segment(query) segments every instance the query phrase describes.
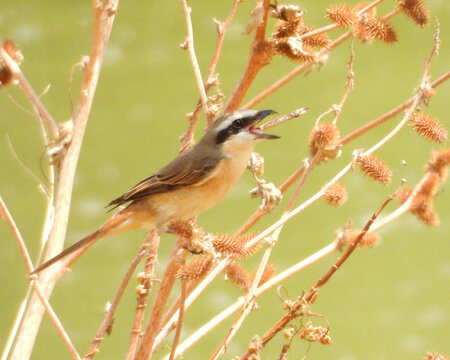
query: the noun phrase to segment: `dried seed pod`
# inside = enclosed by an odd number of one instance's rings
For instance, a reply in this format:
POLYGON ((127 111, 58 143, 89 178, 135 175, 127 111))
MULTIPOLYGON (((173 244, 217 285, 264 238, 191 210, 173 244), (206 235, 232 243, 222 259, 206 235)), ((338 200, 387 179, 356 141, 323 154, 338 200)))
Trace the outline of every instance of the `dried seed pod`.
POLYGON ((369 36, 386 43, 393 43, 398 41, 397 36, 393 28, 382 20, 377 18, 372 18, 367 21, 364 26, 369 36))
POLYGON ((316 125, 313 129, 310 135, 309 140, 310 153, 313 157, 319 149, 329 149, 335 147, 340 138, 340 134, 339 130, 335 124, 325 122, 321 122, 316 125))
POLYGON ((360 166, 361 171, 373 180, 378 183, 387 184, 391 182, 391 170, 379 159, 374 156, 369 155, 365 156, 359 156, 356 163, 360 166))
MULTIPOLYGON (((359 242, 357 246, 358 247, 362 248, 373 247, 379 244, 380 236, 374 231, 368 231, 364 236, 359 242)), ((360 230, 349 229, 345 231, 344 236, 344 243, 348 245, 350 245, 354 242, 361 232, 360 230)))
POLYGON ((284 56, 292 60, 300 62, 315 62, 315 56, 314 52, 311 47, 304 44, 302 40, 298 37, 287 37, 274 41, 275 50, 279 55, 284 56))
POLYGON ((431 157, 425 168, 427 172, 434 172, 438 174, 441 178, 441 182, 445 181, 447 174, 447 168, 450 163, 450 148, 446 148, 448 149, 443 149, 439 151, 433 151, 431 157))
POLYGON ((269 41, 260 41, 256 46, 253 50, 253 51, 259 55, 258 60, 261 66, 268 66, 275 55, 275 50, 273 42, 269 41))
POLYGON ((233 235, 234 236, 223 234, 221 235, 217 235, 213 238, 212 243, 215 251, 225 256, 238 257, 245 257, 253 255, 259 248, 262 242, 258 242, 246 250, 245 246, 250 240, 254 238, 255 234, 246 234, 237 236, 233 235))
POLYGON ((181 266, 177 272, 176 277, 184 281, 190 281, 199 279, 209 273, 212 267, 213 263, 211 257, 201 256, 195 256, 188 264, 181 266))
POLYGON ((399 0, 398 3, 399 8, 411 19, 417 24, 423 27, 429 23, 430 19, 430 11, 422 1, 418 0, 399 0))
POLYGON ((337 207, 342 205, 346 202, 348 198, 348 194, 346 188, 341 183, 337 182, 327 188, 324 193, 322 197, 327 201, 327 203, 333 206, 337 207))
POLYGON ((397 200, 398 200, 400 204, 404 204, 408 199, 411 195, 413 190, 412 188, 402 188, 398 191, 397 196, 397 200))
POLYGON ((434 211, 434 205, 432 197, 427 194, 419 194, 413 198, 410 208, 410 211, 415 215, 423 222, 427 225, 432 226, 439 226, 439 220, 438 216, 434 211))
MULTIPOLYGON (((309 46, 322 48, 327 46, 330 41, 327 34, 325 33, 319 33, 311 36, 303 37, 302 38, 303 43, 309 46)), ((315 30, 315 28, 307 25, 303 25, 299 26, 297 31, 300 36, 308 33, 315 30)))
MULTIPOLYGON (((259 283, 258 286, 260 286, 265 283, 269 280, 275 275, 276 271, 276 269, 274 265, 272 264, 267 264, 264 269, 259 283)), ((251 283, 253 283, 254 278, 256 274, 256 272, 252 274, 251 279, 251 283)))
POLYGON ((410 123, 413 128, 418 135, 422 136, 431 141, 439 143, 444 143, 448 138, 448 133, 444 126, 436 119, 430 116, 420 113, 413 113, 410 118, 410 123))
POLYGON ((245 291, 247 291, 251 284, 250 276, 246 270, 239 264, 232 260, 225 268, 225 274, 227 279, 231 281, 240 288, 245 291))
POLYGON ((441 182, 441 178, 440 178, 439 174, 438 174, 434 172, 431 172, 426 175, 426 179, 425 180, 421 186, 418 192, 419 194, 423 194, 432 197, 432 198, 436 196, 438 188, 441 182))
POLYGON ((304 14, 304 10, 301 10, 298 6, 292 5, 274 5, 270 4, 271 11, 270 14, 273 17, 277 19, 291 22, 292 21, 300 19, 304 14))
POLYGON ((341 27, 347 27, 353 25, 357 21, 357 17, 355 12, 352 7, 345 4, 339 4, 337 5, 333 5, 326 9, 326 17, 333 23, 341 27))
POLYGON ((303 23, 303 20, 299 19, 298 20, 292 21, 281 21, 277 22, 275 31, 272 35, 272 39, 280 39, 290 37, 297 37, 298 35, 298 31, 299 27, 301 27, 303 23))

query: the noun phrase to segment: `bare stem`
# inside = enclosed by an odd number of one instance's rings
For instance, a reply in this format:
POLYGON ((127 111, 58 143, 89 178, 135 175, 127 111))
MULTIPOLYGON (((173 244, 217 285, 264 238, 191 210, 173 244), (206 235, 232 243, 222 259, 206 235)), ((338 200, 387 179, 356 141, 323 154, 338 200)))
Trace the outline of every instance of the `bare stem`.
POLYGON ((150 242, 153 234, 149 234, 144 241, 144 242, 139 249, 137 255, 131 263, 124 276, 115 295, 113 300, 109 306, 106 312, 104 319, 92 341, 87 353, 84 358, 86 360, 92 359, 99 350, 98 349, 99 346, 104 337, 105 333, 112 327, 113 317, 121 299, 124 292, 137 266, 143 257, 150 242))
POLYGON ((187 48, 192 65, 196 81, 204 111, 207 118, 209 117, 209 111, 207 103, 208 101, 206 93, 196 55, 194 47, 194 43, 192 23, 190 13, 191 13, 191 9, 188 5, 186 0, 182 0, 183 10, 185 16, 187 28, 187 35, 186 42, 187 48))
POLYGON ((178 344, 180 338, 183 321, 185 308, 184 305, 186 297, 186 286, 187 286, 185 281, 181 281, 181 300, 179 312, 179 316, 177 322, 177 327, 172 345, 171 351, 170 353, 169 360, 173 360, 175 359, 175 355, 178 344))
POLYGON ((138 302, 136 308, 134 321, 127 353, 125 357, 126 360, 133 360, 134 358, 138 342, 140 338, 142 323, 144 316, 144 311, 147 305, 148 296, 155 278, 153 271, 154 271, 154 265, 156 261, 160 238, 159 234, 155 231, 147 236, 152 236, 150 251, 149 249, 147 253, 147 259, 145 267, 145 279, 143 285, 143 290, 139 294, 138 302))

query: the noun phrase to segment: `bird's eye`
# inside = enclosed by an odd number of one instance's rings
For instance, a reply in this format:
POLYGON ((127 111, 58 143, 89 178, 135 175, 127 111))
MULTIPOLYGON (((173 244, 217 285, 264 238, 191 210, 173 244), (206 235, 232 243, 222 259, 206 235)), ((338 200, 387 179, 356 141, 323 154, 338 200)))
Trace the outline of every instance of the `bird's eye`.
POLYGON ((238 128, 242 128, 244 125, 244 123, 242 119, 237 119, 232 122, 232 123, 234 127, 238 128))

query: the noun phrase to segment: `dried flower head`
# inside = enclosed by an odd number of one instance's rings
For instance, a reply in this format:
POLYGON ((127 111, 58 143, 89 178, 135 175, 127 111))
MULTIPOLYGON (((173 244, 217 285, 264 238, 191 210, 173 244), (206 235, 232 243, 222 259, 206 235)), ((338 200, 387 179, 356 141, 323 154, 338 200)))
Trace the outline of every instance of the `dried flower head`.
MULTIPOLYGON (((359 242, 357 246, 358 247, 362 248, 373 247, 379 244, 380 236, 374 231, 368 231, 364 236, 359 242)), ((342 240, 343 243, 347 245, 351 245, 361 233, 361 230, 350 229, 346 229, 344 232, 344 236, 342 240)))
POLYGON ((181 266, 177 272, 176 277, 184 281, 188 281, 197 280, 209 273, 212 267, 213 263, 211 257, 203 256, 195 256, 188 264, 181 266))
POLYGON ((387 184, 391 182, 391 170, 379 159, 374 156, 370 155, 364 156, 359 156, 356 162, 360 167, 361 171, 373 180, 378 183, 387 184))
POLYGON ((436 196, 438 188, 441 182, 441 178, 438 173, 433 172, 429 172, 426 176, 425 180, 421 186, 418 192, 419 194, 423 194, 432 197, 432 198, 436 196))
POLYGON ((298 6, 292 5, 276 5, 270 4, 271 11, 270 14, 273 17, 277 19, 291 22, 292 21, 300 19, 304 14, 304 10, 301 10, 298 6))
MULTIPOLYGON (((1 46, 6 53, 19 65, 23 60, 23 56, 20 51, 16 48, 15 44, 10 40, 5 40, 1 46)), ((1 59, 0 61, 0 87, 8 85, 13 79, 13 75, 9 68, 5 65, 1 59)))
POLYGON ((299 333, 299 337, 303 339, 305 339, 312 342, 319 342, 325 345, 331 344, 332 343, 331 339, 329 335, 329 330, 326 328, 320 326, 316 327, 314 327, 311 321, 308 321, 304 326, 303 330, 299 333))
POLYGON ((253 152, 249 161, 247 167, 250 171, 256 175, 262 175, 264 172, 264 159, 259 153, 255 152, 253 152))
MULTIPOLYGON (((330 41, 329 36, 325 33, 320 33, 309 36, 303 37, 302 38, 303 43, 309 46, 322 48, 327 46, 330 41)), ((298 27, 298 34, 301 36, 306 34, 315 30, 315 28, 307 25, 303 25, 298 27)))
POLYGON ((382 20, 378 18, 370 18, 364 25, 368 35, 372 38, 376 38, 376 39, 386 43, 393 43, 398 41, 397 35, 392 27, 382 20))
POLYGON ((175 234, 183 237, 187 239, 199 238, 203 238, 205 235, 205 233, 201 227, 196 224, 192 221, 175 221, 170 223, 168 227, 169 231, 175 234))
POLYGON ((347 27, 353 25, 357 21, 357 17, 355 12, 352 7, 345 4, 339 4, 337 5, 333 5, 326 9, 326 17, 332 22, 340 27, 347 27))
POLYGON ((342 205, 346 202, 348 198, 348 194, 346 189, 343 185, 338 182, 336 182, 327 188, 324 193, 322 197, 327 201, 327 203, 333 206, 337 207, 342 205))
POLYGON ((411 195, 413 190, 412 188, 401 188, 397 193, 397 200, 398 200, 400 204, 404 204, 408 199, 411 195))
POLYGON ((234 261, 232 261, 225 267, 225 275, 227 279, 231 281, 240 288, 245 291, 247 291, 251 284, 250 276, 248 273, 241 265, 234 261))
POLYGON ((214 250, 224 256, 239 257, 245 257, 253 255, 257 251, 261 245, 261 241, 250 247, 246 250, 245 246, 249 241, 253 239, 255 235, 253 234, 234 235, 230 236, 230 235, 223 234, 221 235, 217 235, 212 239, 212 243, 214 250))
POLYGON ((302 19, 298 19, 294 21, 281 21, 277 22, 275 30, 272 35, 272 39, 281 39, 291 37, 296 37, 299 35, 298 30, 302 25, 303 27, 303 21, 302 19))
MULTIPOLYGON (((353 25, 352 30, 353 34, 362 42, 369 42, 374 38, 368 33, 366 25, 367 23, 376 18, 376 7, 372 7, 371 9, 365 12, 358 17, 358 22, 353 25)), ((357 13, 367 6, 367 3, 361 3, 354 7, 355 13, 357 13)))
MULTIPOLYGON (((259 283, 258 286, 260 286, 265 283, 269 280, 275 275, 276 271, 276 269, 274 265, 272 264, 267 264, 264 269, 259 283)), ((256 274, 256 272, 252 274, 251 279, 252 284, 256 274)))
POLYGON ((253 48, 253 51, 259 55, 258 60, 261 66, 265 66, 269 65, 275 54, 275 50, 273 42, 264 40, 266 41, 257 42, 259 43, 253 48))
POLYGON ((335 124, 326 122, 321 122, 316 125, 313 129, 310 135, 309 140, 310 153, 313 157, 317 153, 319 149, 323 150, 327 150, 335 147, 340 138, 340 134, 339 130, 335 124))
POLYGON ((303 43, 303 41, 298 37, 287 37, 274 41, 275 50, 279 55, 284 56, 292 60, 300 62, 315 62, 315 56, 314 52, 311 47, 303 43))
POLYGON ((398 0, 398 5, 401 10, 410 18, 417 24, 423 27, 429 23, 430 19, 430 11, 422 1, 418 0, 398 0))
POLYGON ((413 113, 410 118, 410 123, 413 128, 418 135, 422 136, 431 141, 439 143, 444 143, 448 138, 448 133, 444 126, 436 119, 430 116, 428 116, 422 113, 413 113))
POLYGON ((426 172, 434 172, 438 174, 441 178, 441 182, 445 181, 447 174, 447 168, 450 163, 450 148, 446 148, 448 149, 443 149, 439 151, 433 151, 431 157, 426 167, 426 172))
POLYGON ((429 195, 425 194, 417 194, 412 201, 410 208, 411 213, 415 215, 423 222, 427 225, 432 226, 439 226, 439 219, 437 215, 434 210, 434 204, 432 199, 429 195))

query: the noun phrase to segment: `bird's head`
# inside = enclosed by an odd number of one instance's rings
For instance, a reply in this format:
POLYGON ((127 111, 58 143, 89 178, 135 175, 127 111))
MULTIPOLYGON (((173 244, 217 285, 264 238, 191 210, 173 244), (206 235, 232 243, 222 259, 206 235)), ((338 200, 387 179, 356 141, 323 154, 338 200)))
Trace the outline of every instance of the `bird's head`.
POLYGON ((278 139, 279 136, 264 133, 257 125, 260 121, 269 115, 276 113, 274 110, 264 110, 260 111, 252 110, 238 110, 224 115, 215 120, 208 131, 210 136, 214 139, 215 144, 237 143, 248 144, 257 142, 263 139, 278 139))

